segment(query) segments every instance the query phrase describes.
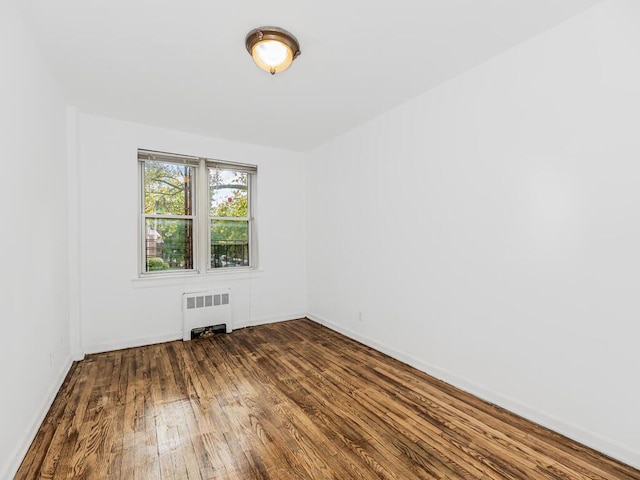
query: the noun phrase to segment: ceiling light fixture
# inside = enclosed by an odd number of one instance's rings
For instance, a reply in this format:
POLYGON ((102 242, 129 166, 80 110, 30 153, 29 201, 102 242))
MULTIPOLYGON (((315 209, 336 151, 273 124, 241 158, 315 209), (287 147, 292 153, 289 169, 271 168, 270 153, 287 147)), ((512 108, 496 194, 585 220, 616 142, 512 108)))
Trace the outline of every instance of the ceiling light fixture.
POLYGON ((262 69, 273 74, 286 70, 297 57, 301 54, 298 41, 292 34, 283 29, 276 27, 268 27, 264 26, 251 30, 247 35, 245 40, 246 48, 256 64, 262 69))

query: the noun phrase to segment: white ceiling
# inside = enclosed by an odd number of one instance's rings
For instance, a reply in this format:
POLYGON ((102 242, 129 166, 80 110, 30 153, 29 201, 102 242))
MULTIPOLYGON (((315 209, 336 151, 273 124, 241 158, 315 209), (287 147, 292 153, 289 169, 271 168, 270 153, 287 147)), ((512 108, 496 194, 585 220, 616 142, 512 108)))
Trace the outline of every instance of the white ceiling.
POLYGON ((322 0, 226 0, 22 0, 21 5, 70 104, 88 112, 227 139, 301 151, 307 151, 337 135, 453 77, 584 10, 600 0, 322 0), (300 41, 302 53, 289 70, 273 77, 257 68, 244 48, 244 37, 249 30, 260 25, 276 25, 290 30, 300 41))

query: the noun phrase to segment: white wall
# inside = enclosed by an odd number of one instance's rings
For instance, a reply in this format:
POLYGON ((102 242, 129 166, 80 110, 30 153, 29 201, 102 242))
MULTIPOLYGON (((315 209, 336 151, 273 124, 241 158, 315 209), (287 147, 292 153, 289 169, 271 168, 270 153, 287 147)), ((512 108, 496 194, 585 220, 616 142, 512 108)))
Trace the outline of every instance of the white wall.
POLYGON ((0 383, 4 392, 0 400, 0 479, 12 478, 70 366, 67 272, 67 185, 64 102, 13 2, 0 2, 0 57, 1 61, 0 88, 0 129, 1 173, 0 203, 2 210, 0 288, 0 383))
POLYGON ((640 468, 640 347, 640 187, 640 4, 631 0, 607 1, 530 41, 319 148, 310 155, 307 168, 308 204, 308 308, 311 317, 466 389, 640 468))
POLYGON ((82 348, 87 353, 180 338, 182 329, 181 305, 183 292, 204 290, 217 286, 232 287, 232 310, 234 327, 298 318, 305 314, 305 163, 302 154, 226 141, 94 116, 81 114, 78 120, 80 179, 80 245, 82 348), (259 271, 250 275, 220 273, 182 280, 137 280, 139 185, 137 148, 185 154, 258 165, 257 215, 259 255, 259 271))

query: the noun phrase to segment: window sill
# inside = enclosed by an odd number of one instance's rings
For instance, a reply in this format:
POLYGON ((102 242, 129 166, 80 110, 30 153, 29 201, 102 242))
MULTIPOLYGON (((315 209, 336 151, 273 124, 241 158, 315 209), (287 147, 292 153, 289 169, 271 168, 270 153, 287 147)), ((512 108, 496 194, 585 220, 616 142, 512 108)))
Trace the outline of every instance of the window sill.
POLYGON ((204 283, 209 283, 213 281, 254 279, 262 277, 263 270, 249 268, 239 268, 232 271, 227 270, 223 271, 209 271, 205 273, 180 273, 142 276, 131 280, 133 287, 138 288, 143 288, 159 286, 163 287, 166 286, 189 285, 204 283))

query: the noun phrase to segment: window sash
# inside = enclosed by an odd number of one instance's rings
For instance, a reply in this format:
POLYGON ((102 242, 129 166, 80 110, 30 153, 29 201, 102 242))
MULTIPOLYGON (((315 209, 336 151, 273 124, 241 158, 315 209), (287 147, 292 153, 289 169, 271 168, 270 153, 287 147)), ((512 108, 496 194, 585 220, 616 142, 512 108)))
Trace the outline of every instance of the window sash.
POLYGON ((196 246, 195 237, 196 228, 194 219, 178 218, 174 217, 168 218, 158 218, 151 215, 144 219, 143 273, 156 275, 160 273, 171 273, 194 272, 196 265, 196 246), (181 228, 183 232, 179 243, 173 236, 180 233, 181 228), (161 268, 150 268, 152 263, 161 268), (152 258, 157 260, 152 262, 152 258))
POLYGON ((218 271, 221 269, 233 267, 234 270, 238 268, 251 268, 253 265, 253 260, 251 236, 251 221, 234 217, 220 220, 211 218, 210 222, 209 235, 209 270, 218 271), (216 223, 218 227, 225 229, 231 228, 231 237, 219 238, 219 242, 214 244, 214 240, 212 237, 212 232, 216 223), (238 232, 243 235, 245 231, 247 236, 246 243, 240 240, 233 240, 232 236, 238 232), (231 254, 231 258, 221 258, 221 256, 227 257, 231 254), (219 263, 228 263, 222 267, 219 263), (234 231, 236 226, 241 228, 234 231))

